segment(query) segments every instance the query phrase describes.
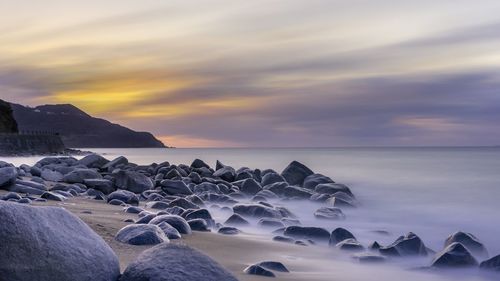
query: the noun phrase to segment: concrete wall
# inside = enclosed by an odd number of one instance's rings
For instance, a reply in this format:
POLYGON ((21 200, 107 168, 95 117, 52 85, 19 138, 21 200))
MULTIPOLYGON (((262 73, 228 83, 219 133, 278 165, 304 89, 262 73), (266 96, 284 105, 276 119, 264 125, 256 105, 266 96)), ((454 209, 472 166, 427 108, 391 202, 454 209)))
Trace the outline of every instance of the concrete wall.
POLYGON ((30 154, 36 154, 59 153, 64 151, 65 147, 61 139, 58 135, 34 135, 12 134, 0 134, 0 154, 2 155, 23 154, 21 155, 30 154))

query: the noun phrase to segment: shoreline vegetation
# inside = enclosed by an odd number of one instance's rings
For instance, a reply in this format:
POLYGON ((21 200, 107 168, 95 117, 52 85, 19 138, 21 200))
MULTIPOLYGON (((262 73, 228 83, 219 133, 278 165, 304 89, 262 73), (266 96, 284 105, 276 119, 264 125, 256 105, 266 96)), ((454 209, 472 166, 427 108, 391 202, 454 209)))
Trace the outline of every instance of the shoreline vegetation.
POLYGON ((0 256, 0 277, 10 281, 25 280, 101 280, 105 281, 166 280, 200 281, 205 280, 260 280, 271 277, 281 280, 332 280, 328 270, 333 264, 346 270, 354 270, 352 266, 365 266, 371 270, 388 264, 397 267, 399 260, 417 258, 427 259, 429 264, 418 272, 442 274, 455 270, 476 270, 490 274, 500 271, 500 255, 489 253, 484 245, 472 234, 460 230, 443 239, 443 249, 429 249, 419 236, 411 232, 401 236, 389 245, 382 245, 375 241, 368 245, 360 243, 348 228, 324 229, 320 221, 350 220, 343 211, 347 208, 363 208, 351 188, 324 175, 315 173, 301 162, 293 161, 281 172, 268 169, 233 168, 218 161, 214 168, 198 158, 188 165, 164 163, 138 166, 122 156, 110 160, 96 154, 88 154, 80 160, 69 156, 41 158, 34 166, 23 164, 18 167, 0 160, 0 240, 0 252, 8 254, 0 256), (286 207, 303 200, 315 202, 318 206, 313 215, 318 221, 317 225, 303 225, 298 217, 286 207), (258 228, 260 235, 245 231, 250 227, 258 228))

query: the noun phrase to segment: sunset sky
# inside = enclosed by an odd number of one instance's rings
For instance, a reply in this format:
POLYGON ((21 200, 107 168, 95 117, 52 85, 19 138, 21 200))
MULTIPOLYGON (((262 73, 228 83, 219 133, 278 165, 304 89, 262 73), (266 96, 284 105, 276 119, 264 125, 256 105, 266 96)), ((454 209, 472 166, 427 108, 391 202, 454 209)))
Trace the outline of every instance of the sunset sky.
POLYGON ((180 147, 304 147, 395 145, 500 145, 500 1, 471 0, 429 1, 379 0, 236 1, 100 0, 75 1, 1 0, 0 5, 0 99, 32 106, 49 103, 71 103, 90 114, 142 131, 150 131, 169 145, 180 147))

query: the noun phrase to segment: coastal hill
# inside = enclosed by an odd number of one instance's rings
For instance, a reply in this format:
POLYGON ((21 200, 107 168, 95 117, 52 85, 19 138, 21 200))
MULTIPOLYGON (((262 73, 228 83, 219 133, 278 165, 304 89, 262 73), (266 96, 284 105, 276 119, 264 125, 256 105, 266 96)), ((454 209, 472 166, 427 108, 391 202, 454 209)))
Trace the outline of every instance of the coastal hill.
POLYGON ((16 104, 11 104, 14 114, 16 120, 20 131, 41 131, 59 133, 66 147, 79 148, 149 148, 154 147, 158 148, 165 147, 163 143, 154 137, 151 133, 145 132, 137 132, 130 129, 103 119, 93 117, 76 107, 70 104, 44 105, 32 108, 16 104))

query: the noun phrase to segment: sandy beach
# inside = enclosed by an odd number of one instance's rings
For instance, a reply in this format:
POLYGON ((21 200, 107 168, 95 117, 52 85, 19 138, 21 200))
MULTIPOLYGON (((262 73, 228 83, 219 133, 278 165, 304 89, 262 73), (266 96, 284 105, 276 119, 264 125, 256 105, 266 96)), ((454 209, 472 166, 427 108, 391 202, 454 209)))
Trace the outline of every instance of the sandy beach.
MULTIPOLYGON (((286 281, 291 280, 332 280, 317 270, 322 267, 311 268, 312 260, 317 259, 320 263, 322 255, 327 256, 328 252, 317 247, 313 250, 305 250, 305 246, 300 246, 275 242, 260 236, 242 234, 233 236, 201 232, 193 232, 193 235, 186 235, 180 240, 171 240, 171 243, 184 243, 204 252, 233 273, 240 280, 245 281, 264 280, 268 278, 243 273, 243 269, 249 265, 260 261, 269 260, 281 261, 290 269, 291 273, 278 273, 274 280, 286 281), (307 260, 307 267, 302 261, 307 260)), ((123 212, 123 207, 110 205, 103 202, 85 198, 77 197, 63 202, 48 201, 41 203, 36 203, 32 205, 45 206, 56 206, 65 208, 80 218, 105 240, 115 252, 119 258, 122 270, 143 251, 153 246, 138 246, 121 243, 115 240, 115 234, 128 223, 123 221, 128 218, 137 219, 137 215, 123 212), (91 214, 84 212, 91 210, 91 214)), ((0 195, 7 193, 0 190, 0 195)))

